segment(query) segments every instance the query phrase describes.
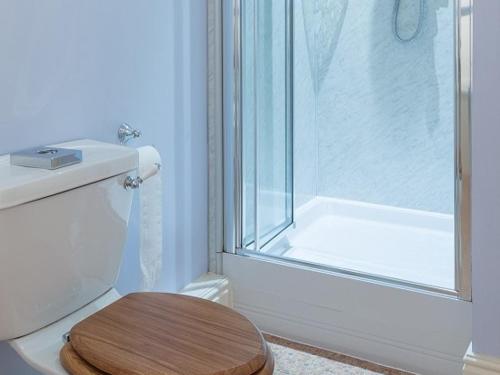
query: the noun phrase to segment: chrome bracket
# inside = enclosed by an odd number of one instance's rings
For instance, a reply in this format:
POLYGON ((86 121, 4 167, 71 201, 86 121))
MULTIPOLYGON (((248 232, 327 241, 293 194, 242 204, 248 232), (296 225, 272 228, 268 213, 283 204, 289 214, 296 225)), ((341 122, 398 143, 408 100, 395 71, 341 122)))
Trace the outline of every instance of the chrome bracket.
POLYGON ((124 123, 119 127, 118 132, 118 138, 120 143, 122 144, 126 144, 130 139, 137 138, 141 136, 141 132, 139 130, 132 128, 129 124, 125 123, 124 123))

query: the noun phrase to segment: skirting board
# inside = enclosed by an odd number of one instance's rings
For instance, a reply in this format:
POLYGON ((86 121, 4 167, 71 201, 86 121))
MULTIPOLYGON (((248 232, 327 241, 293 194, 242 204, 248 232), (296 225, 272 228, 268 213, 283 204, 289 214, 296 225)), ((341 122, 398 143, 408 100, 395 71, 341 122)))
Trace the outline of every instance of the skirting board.
POLYGON ((272 262, 255 258, 223 254, 223 272, 231 281, 234 299, 234 307, 245 315, 264 331, 296 341, 393 367, 426 375, 457 375, 462 373, 463 357, 471 338, 471 304, 452 298, 391 286, 301 267, 282 262, 272 262))
POLYGON ((470 345, 463 359, 464 363, 463 372, 464 375, 500 375, 500 358, 495 358, 487 356, 476 354, 472 351, 471 345, 470 345))
POLYGON ((183 294, 206 299, 222 304, 229 307, 233 307, 233 302, 231 290, 228 278, 223 276, 212 273, 207 273, 185 287, 180 293, 183 294))

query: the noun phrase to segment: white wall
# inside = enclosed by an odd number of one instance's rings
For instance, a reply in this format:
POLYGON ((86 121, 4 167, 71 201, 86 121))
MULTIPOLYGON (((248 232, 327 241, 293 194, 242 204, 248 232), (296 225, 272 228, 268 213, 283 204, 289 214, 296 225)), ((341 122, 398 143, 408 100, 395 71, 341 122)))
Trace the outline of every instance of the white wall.
MULTIPOLYGON (((4 0, 0 5, 0 154, 27 147, 85 137, 110 142, 116 142, 116 128, 125 120, 142 130, 144 136, 132 145, 154 144, 163 156, 164 211, 164 269, 157 290, 178 290, 207 269, 207 225, 206 94, 206 2, 202 0, 152 0, 141 2, 132 0, 84 1, 50 0, 4 0)), ((135 199, 125 254, 117 287, 122 294, 134 290, 139 286, 138 242, 138 203, 135 199)), ((33 373, 4 342, 0 347, 0 375, 25 375, 33 373)))
POLYGON ((500 34, 500 1, 482 0, 474 0, 473 32, 474 69, 473 78, 472 116, 472 264, 473 312, 473 352, 500 357, 500 44, 498 38, 500 34))

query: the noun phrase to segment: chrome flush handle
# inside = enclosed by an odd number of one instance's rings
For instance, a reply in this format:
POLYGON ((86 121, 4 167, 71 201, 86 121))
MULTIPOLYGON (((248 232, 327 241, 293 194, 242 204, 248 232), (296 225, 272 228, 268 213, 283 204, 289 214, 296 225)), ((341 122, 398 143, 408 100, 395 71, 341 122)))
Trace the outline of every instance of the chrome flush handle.
POLYGON ((143 179, 140 177, 136 177, 134 178, 130 176, 127 176, 124 182, 124 185, 125 189, 135 189, 139 188, 142 183, 143 183, 143 179))

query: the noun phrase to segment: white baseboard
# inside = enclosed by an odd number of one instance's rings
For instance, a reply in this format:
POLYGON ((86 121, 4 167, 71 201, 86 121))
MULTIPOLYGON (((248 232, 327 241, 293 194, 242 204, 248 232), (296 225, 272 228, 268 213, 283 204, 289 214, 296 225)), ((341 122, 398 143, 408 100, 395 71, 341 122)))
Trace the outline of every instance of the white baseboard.
POLYGON ((500 358, 495 358, 474 353, 470 345, 464 357, 463 362, 464 362, 463 373, 465 375, 500 375, 500 358))
POLYGON ((211 273, 206 273, 196 280, 186 286, 180 293, 183 294, 206 299, 222 304, 229 307, 233 307, 233 300, 230 286, 228 278, 224 276, 211 273))
POLYGON ((413 291, 294 266, 284 263, 269 262, 258 259, 224 254, 224 273, 230 278, 234 296, 234 307, 245 315, 264 331, 293 340, 389 366, 426 375, 458 375, 462 373, 463 355, 471 338, 471 304, 451 298, 417 291, 413 291))

